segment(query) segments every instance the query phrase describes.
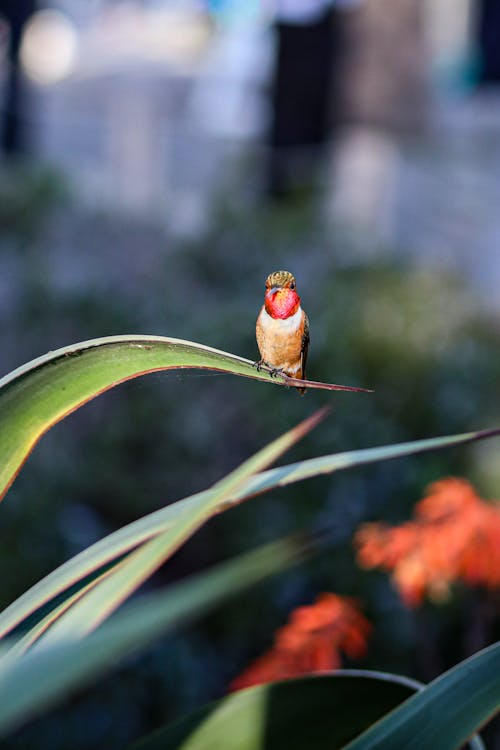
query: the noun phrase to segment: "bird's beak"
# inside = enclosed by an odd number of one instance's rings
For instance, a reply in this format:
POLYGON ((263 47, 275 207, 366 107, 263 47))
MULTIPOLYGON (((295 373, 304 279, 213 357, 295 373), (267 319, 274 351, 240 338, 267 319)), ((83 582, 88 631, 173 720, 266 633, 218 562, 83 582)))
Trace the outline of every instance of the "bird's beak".
POLYGON ((267 293, 266 292, 266 297, 271 297, 280 290, 280 287, 271 287, 273 288, 269 289, 267 293))

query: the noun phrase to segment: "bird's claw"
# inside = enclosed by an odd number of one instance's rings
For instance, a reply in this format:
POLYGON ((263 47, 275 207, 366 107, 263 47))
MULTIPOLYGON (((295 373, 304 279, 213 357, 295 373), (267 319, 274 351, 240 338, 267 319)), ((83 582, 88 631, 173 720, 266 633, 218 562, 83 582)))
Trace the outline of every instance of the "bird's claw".
POLYGON ((252 366, 256 368, 257 372, 261 372, 263 369, 269 373, 272 378, 285 375, 283 369, 279 368, 273 368, 266 363, 266 362, 261 359, 253 363, 252 366))

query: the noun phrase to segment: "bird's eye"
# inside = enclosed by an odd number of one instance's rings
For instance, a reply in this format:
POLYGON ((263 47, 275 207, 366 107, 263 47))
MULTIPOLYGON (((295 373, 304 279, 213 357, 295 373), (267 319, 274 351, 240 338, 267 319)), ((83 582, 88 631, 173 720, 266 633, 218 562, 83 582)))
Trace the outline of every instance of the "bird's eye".
POLYGON ((294 290, 296 285, 295 282, 292 282, 290 285, 290 289, 294 290))

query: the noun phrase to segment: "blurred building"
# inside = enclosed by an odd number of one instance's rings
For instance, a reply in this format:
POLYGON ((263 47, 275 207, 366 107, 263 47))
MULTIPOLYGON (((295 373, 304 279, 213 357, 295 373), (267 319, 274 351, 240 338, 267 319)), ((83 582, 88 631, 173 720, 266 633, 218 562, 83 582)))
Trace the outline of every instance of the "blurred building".
MULTIPOLYGON (((178 233, 197 233, 206 228, 215 196, 222 191, 257 182, 271 115, 270 85, 276 49, 270 23, 277 18, 292 34, 298 21, 315 28, 327 41, 326 20, 331 11, 331 3, 310 4, 309 17, 297 16, 299 4, 249 3, 244 16, 235 13, 236 3, 153 1, 61 0, 49 10, 41 10, 28 26, 19 50, 25 71, 31 82, 32 106, 22 119, 38 157, 66 171, 79 194, 92 204, 163 216, 178 233)), ((330 143, 332 128, 338 129, 330 155, 323 160, 324 205, 331 221, 366 227, 367 235, 389 243, 395 238, 403 163, 401 138, 416 137, 430 129, 444 92, 470 87, 471 61, 478 57, 474 41, 480 0, 368 0, 356 3, 336 3, 334 76, 328 68, 328 42, 319 56, 325 59, 322 90, 331 89, 327 120, 324 109, 308 120, 308 107, 301 104, 302 119, 290 112, 274 123, 274 141, 285 141, 300 120, 309 134, 292 133, 292 140, 303 138, 306 143, 330 143)))

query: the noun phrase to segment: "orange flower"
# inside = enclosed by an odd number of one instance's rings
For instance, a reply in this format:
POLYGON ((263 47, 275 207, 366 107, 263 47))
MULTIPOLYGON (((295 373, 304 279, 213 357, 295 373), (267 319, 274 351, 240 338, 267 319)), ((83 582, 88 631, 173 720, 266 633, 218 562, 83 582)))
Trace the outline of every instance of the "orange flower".
POLYGON ((392 578, 406 604, 412 607, 419 605, 426 594, 437 601, 447 597, 452 583, 460 580, 472 585, 484 586, 491 589, 500 587, 500 503, 488 503, 478 497, 473 488, 467 481, 456 478, 447 478, 434 483, 428 489, 427 496, 416 505, 414 520, 393 528, 381 523, 364 524, 355 536, 355 543, 358 548, 358 562, 365 568, 379 567, 392 572, 392 578))
POLYGON ((314 605, 296 608, 292 613, 288 623, 276 632, 274 646, 255 661, 231 683, 231 691, 254 685, 282 679, 289 679, 299 675, 335 669, 341 666, 341 650, 353 659, 360 658, 365 654, 367 639, 371 626, 352 600, 330 593, 324 593, 318 596, 314 605))

